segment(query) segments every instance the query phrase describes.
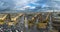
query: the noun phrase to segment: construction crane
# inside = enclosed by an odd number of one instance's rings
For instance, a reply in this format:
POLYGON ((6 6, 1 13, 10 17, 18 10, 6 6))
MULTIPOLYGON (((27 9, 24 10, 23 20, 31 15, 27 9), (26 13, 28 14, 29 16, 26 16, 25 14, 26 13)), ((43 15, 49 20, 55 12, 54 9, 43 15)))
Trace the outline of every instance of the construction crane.
POLYGON ((40 20, 37 25, 37 28, 40 29, 41 28, 46 29, 47 24, 49 21, 49 15, 52 13, 48 13, 48 15, 47 15, 45 20, 42 19, 42 15, 39 15, 40 18, 38 19, 40 20))
POLYGON ((7 14, 0 14, 0 25, 6 24, 5 23, 5 19, 6 21, 7 14))
POLYGON ((28 20, 28 27, 30 28, 34 26, 35 24, 36 26, 36 20, 41 16, 38 16, 42 14, 40 13, 38 13, 34 15, 31 19, 32 20, 28 20))
POLYGON ((20 14, 16 15, 12 15, 14 16, 10 15, 11 19, 10 23, 9 21, 8 24, 9 26, 14 25, 16 25, 20 19, 19 18, 24 14, 20 14))
POLYGON ((46 23, 50 22, 49 21, 49 17, 51 13, 48 13, 47 17, 46 18, 43 22, 46 23))
POLYGON ((28 20, 28 26, 30 29, 33 25, 34 26, 35 21, 36 23, 37 15, 35 15, 35 16, 30 19, 32 20, 28 20))

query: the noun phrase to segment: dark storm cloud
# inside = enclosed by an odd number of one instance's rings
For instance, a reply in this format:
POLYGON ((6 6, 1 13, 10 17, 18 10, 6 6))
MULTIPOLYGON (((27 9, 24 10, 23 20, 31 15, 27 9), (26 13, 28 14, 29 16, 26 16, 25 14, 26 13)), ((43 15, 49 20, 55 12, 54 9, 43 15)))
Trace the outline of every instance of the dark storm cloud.
POLYGON ((13 0, 0 0, 0 11, 7 10, 14 9, 12 8, 16 5, 15 4, 13 0))
MULTIPOLYGON (((48 10, 54 10, 52 9, 56 10, 60 10, 60 0, 0 0, 0 10, 9 9, 11 9, 11 11, 13 7, 13 11, 14 10, 18 10, 14 12, 16 12, 20 11, 18 12, 23 11, 35 11, 48 10)), ((9 12, 8 10, 7 12, 9 12)))

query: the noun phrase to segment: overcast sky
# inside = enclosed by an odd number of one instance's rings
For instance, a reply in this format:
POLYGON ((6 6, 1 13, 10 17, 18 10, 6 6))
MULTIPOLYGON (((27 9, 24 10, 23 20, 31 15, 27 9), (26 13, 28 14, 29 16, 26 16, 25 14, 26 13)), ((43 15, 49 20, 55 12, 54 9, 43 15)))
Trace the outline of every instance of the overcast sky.
POLYGON ((36 11, 40 10, 38 11, 43 10, 52 10, 52 9, 56 10, 60 10, 60 0, 0 0, 0 11, 4 11, 3 10, 8 8, 12 10, 17 10, 24 11, 28 10, 29 11, 36 11))

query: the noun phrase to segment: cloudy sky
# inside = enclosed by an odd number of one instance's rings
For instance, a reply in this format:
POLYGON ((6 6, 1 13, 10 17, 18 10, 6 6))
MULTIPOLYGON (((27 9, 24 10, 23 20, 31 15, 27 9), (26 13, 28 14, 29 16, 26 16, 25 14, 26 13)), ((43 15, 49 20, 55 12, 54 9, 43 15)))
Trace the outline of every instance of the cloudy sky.
POLYGON ((60 10, 60 0, 0 0, 0 11, 9 10, 7 9, 13 10, 26 11, 36 11, 49 10, 54 10, 52 9, 56 10, 60 10))

